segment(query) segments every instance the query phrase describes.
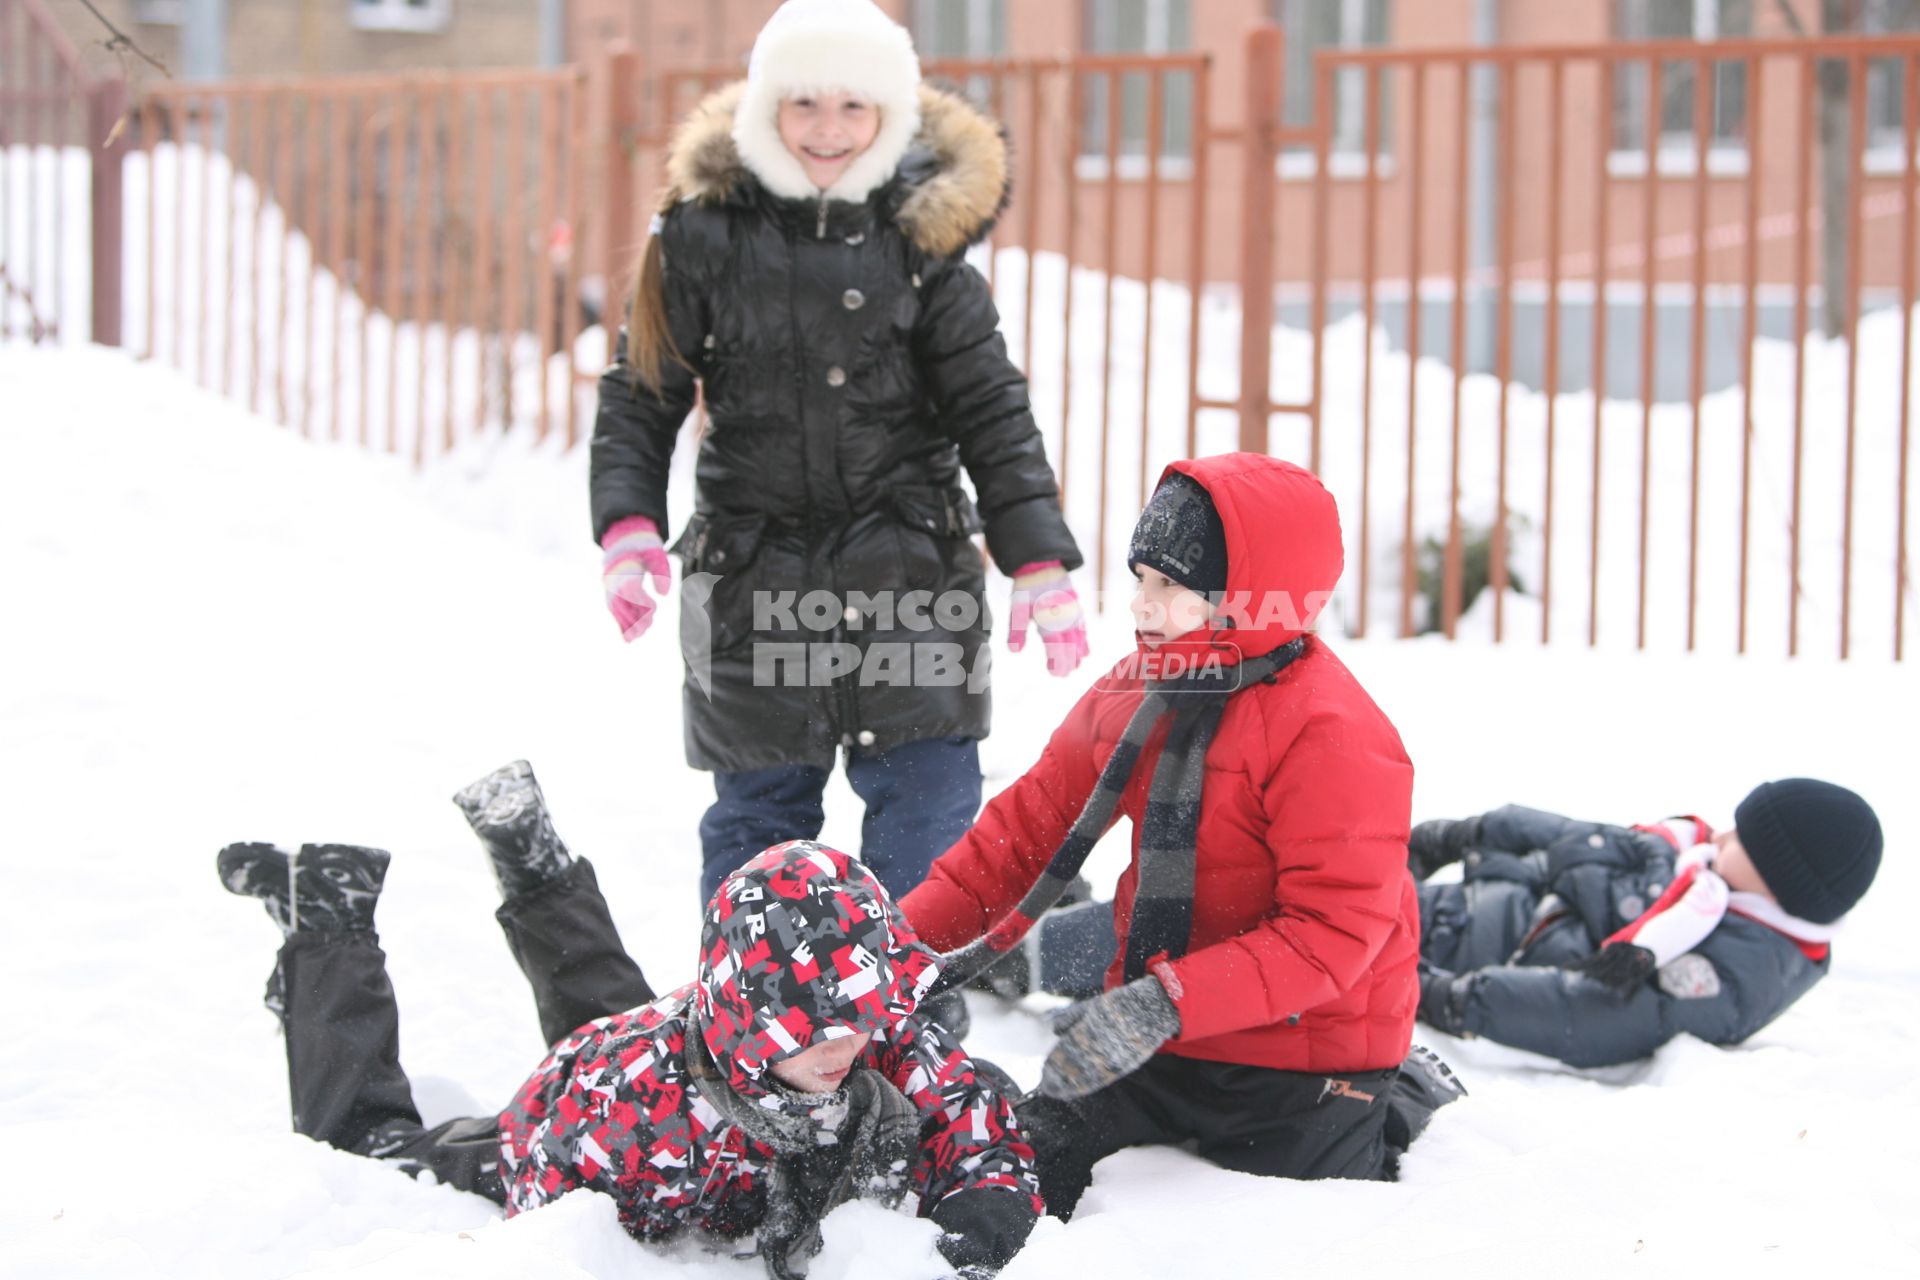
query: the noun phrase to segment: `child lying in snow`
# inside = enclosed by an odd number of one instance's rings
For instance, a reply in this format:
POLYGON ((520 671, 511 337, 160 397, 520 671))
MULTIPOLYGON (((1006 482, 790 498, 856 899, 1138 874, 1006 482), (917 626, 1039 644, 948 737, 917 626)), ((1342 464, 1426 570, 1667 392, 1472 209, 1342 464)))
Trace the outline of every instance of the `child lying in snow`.
POLYGON ((1718 1045, 1738 1044, 1771 1022, 1826 974, 1836 925, 1867 891, 1881 862, 1882 834, 1872 808, 1851 790, 1807 778, 1759 785, 1735 810, 1735 827, 1716 833, 1695 817, 1630 828, 1583 822, 1513 805, 1470 819, 1424 821, 1412 833, 1408 866, 1419 883, 1422 961, 1420 1019, 1448 1033, 1483 1037, 1589 1067, 1643 1058, 1682 1032, 1718 1045), (1459 860, 1465 867, 1459 883, 1423 883, 1432 871, 1459 860))
POLYGON ((589 863, 572 858, 555 833, 530 768, 516 761, 455 796, 491 855, 505 900, 497 915, 532 991, 551 1050, 501 1113, 423 1126, 398 1059, 397 1011, 372 919, 390 855, 364 847, 310 843, 292 854, 265 844, 231 844, 217 860, 228 889, 261 898, 286 937, 267 995, 285 1031, 295 1131, 489 1197, 516 1215, 583 1186, 610 1194, 628 1232, 650 1242, 691 1230, 727 1241, 752 1235, 771 1276, 803 1275, 824 1214, 855 1196, 897 1202, 909 1192, 944 1232, 939 1248, 961 1277, 988 1277, 1020 1249, 1040 1210, 1032 1153, 1002 1091, 945 1031, 914 1012, 939 969, 872 872, 843 853, 803 840, 770 848, 727 876, 707 908, 696 981, 658 998, 621 945, 589 863))

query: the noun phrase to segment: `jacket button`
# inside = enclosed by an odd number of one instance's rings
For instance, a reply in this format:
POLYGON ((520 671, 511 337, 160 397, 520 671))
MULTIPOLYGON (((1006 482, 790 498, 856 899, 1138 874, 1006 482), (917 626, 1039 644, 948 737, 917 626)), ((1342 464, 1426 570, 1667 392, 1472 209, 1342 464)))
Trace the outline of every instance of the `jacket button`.
POLYGON ((874 732, 870 730, 863 730, 857 735, 859 744, 863 746, 872 746, 876 739, 874 732))
POLYGON ((845 370, 839 366, 831 366, 826 374, 827 384, 831 387, 838 388, 844 386, 847 380, 847 376, 845 370))
POLYGON ((864 306, 866 300, 863 292, 858 289, 850 288, 844 292, 842 300, 845 308, 849 310, 857 310, 864 306))
POLYGON ((847 605, 843 612, 843 617, 846 622, 850 624, 854 624, 859 622, 862 616, 860 609, 856 606, 852 605, 847 605))
POLYGON ((856 231, 850 234, 845 237, 845 243, 851 246, 858 246, 864 243, 866 237, 864 233, 856 231))

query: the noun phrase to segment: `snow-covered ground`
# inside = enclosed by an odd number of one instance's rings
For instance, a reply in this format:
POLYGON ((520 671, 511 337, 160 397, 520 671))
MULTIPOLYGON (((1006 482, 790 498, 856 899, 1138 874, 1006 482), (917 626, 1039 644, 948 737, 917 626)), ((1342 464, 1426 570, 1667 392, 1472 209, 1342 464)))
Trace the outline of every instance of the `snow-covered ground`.
MULTIPOLYGON (((472 442, 421 478, 400 461, 303 442, 160 369, 100 349, 37 350, 0 346, 0 577, 10 620, 0 639, 0 772, 10 779, 0 937, 0 1271, 18 1277, 571 1276, 751 1280, 760 1265, 632 1245, 604 1199, 583 1195, 509 1223, 485 1202, 316 1145, 288 1132, 282 1048, 258 997, 277 938, 263 912, 216 885, 213 852, 235 838, 375 842, 396 852, 379 918, 403 1012, 403 1054, 428 1119, 496 1108, 543 1050, 521 982, 489 919, 495 896, 482 855, 447 797, 461 784, 515 755, 533 759, 568 842, 595 861, 628 945, 662 986, 689 975, 696 934, 696 824, 709 784, 683 766, 673 609, 636 645, 623 647, 602 608, 583 502, 585 460, 501 436, 472 442)), ((1416 817, 1472 812, 1507 800, 1622 821, 1693 809, 1721 822, 1754 781, 1801 772, 1850 783, 1879 806, 1890 846, 1879 884, 1838 941, 1833 975, 1779 1022, 1736 1051, 1679 1041, 1645 1065, 1585 1075, 1502 1048, 1429 1036, 1474 1090, 1415 1147, 1396 1186, 1252 1180, 1169 1149, 1124 1153, 1105 1163, 1075 1223, 1044 1222, 1007 1276, 1622 1275, 1920 1274, 1909 1143, 1920 1133, 1920 965, 1903 924, 1920 883, 1910 722, 1920 710, 1920 673, 1913 665, 1335 641, 1403 733, 1417 766, 1416 817)), ((998 662, 996 730, 983 749, 991 787, 1014 778, 1093 671, 1129 646, 1122 611, 1098 621, 1095 662, 1070 681, 1050 680, 1036 651, 998 662)), ((928 1224, 853 1205, 833 1215, 815 1277, 905 1280, 937 1274, 928 1224)), ((1039 1020, 976 1000, 973 1047, 1032 1084, 1047 1041, 1039 1020)), ((825 838, 857 847, 858 805, 836 781, 825 838)), ((1112 843, 1095 856, 1104 877, 1119 866, 1112 843)))

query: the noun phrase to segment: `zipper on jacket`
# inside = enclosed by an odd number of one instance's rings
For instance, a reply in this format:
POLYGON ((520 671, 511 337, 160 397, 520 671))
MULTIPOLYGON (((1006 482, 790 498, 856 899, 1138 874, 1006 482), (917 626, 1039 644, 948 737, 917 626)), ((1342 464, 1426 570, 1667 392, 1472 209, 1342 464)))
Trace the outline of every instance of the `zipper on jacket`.
POLYGON ((828 197, 823 193, 819 201, 816 228, 816 239, 822 240, 826 239, 828 216, 828 197))

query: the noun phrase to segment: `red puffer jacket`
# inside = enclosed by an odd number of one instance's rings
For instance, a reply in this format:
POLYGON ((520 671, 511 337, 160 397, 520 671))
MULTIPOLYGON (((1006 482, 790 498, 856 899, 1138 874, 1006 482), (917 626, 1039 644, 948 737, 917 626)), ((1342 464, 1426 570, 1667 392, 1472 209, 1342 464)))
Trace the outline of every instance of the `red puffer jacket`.
MULTIPOLYGON (((1417 1002, 1418 906, 1406 861, 1413 770, 1395 729, 1351 674, 1315 635, 1271 684, 1257 684, 1231 697, 1209 749, 1198 829, 1193 919, 1187 955, 1171 962, 1183 1030, 1163 1052, 1310 1073, 1394 1067, 1408 1052, 1417 1002)), ((922 940, 945 951, 977 937, 1021 899, 1062 841, 1142 697, 1137 658, 1127 659, 1080 700, 1028 773, 989 802, 969 834, 944 854, 901 906, 922 940)), ((1182 653, 1256 656, 1303 633, 1328 597, 1343 565, 1338 520, 1332 498, 1310 472, 1258 454, 1233 454, 1172 464, 1207 488, 1223 521, 1228 549, 1228 610, 1236 625, 1190 635, 1177 643, 1182 653)), ((1166 734, 1164 723, 1149 739, 1119 806, 1134 822, 1133 861, 1119 882, 1114 908, 1123 957, 1139 868, 1139 838, 1152 772, 1166 734)), ((1106 975, 1109 988, 1122 980, 1118 958, 1106 975)))

